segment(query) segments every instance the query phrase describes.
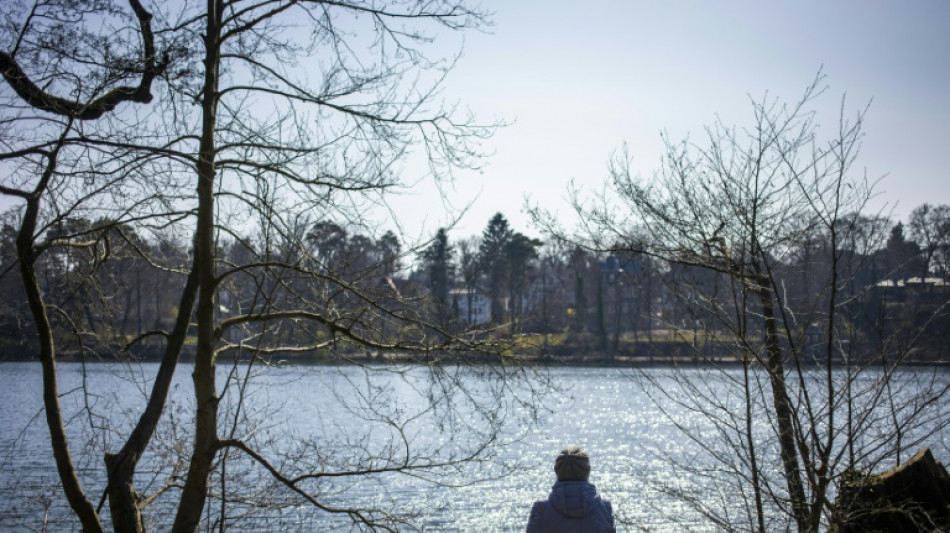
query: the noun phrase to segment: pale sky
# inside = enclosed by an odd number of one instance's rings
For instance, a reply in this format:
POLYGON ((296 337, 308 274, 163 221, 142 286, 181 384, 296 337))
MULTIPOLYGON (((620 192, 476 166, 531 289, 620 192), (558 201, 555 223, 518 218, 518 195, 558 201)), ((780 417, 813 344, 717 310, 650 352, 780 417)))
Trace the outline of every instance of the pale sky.
MULTIPOLYGON (((767 93, 792 102, 823 66, 829 91, 820 102, 827 111, 819 120, 825 128, 834 128, 843 92, 853 111, 873 100, 865 124, 866 135, 860 161, 870 177, 886 176, 878 185, 877 209, 886 203, 900 220, 921 203, 950 203, 950 174, 946 166, 950 139, 950 0, 813 0, 777 1, 739 0, 567 1, 487 0, 481 5, 495 13, 489 34, 467 34, 463 59, 450 77, 445 96, 462 102, 484 119, 512 121, 485 145, 493 154, 482 174, 462 173, 448 193, 450 202, 458 208, 477 196, 472 207, 449 236, 457 239, 480 233, 494 212, 502 212, 517 230, 536 235, 522 211, 526 194, 536 203, 567 215, 565 197, 570 179, 592 190, 603 187, 609 155, 627 142, 640 174, 648 177, 658 165, 661 131, 667 131, 673 140, 701 136, 703 127, 720 115, 727 124, 747 125, 752 115, 748 96, 759 98, 767 93)), ((433 231, 448 219, 430 181, 423 181, 410 193, 391 202, 408 231, 433 231)))
MULTIPOLYGON (((748 125, 751 117, 749 98, 768 94, 793 102, 822 67, 830 90, 822 99, 821 125, 833 130, 842 93, 846 93, 851 111, 873 101, 866 119, 861 164, 871 178, 882 176, 874 209, 892 209, 895 219, 905 220, 909 211, 923 203, 950 203, 950 173, 945 165, 950 147, 950 0, 544 0, 482 0, 482 6, 493 13, 494 26, 484 33, 466 32, 463 57, 448 79, 443 98, 470 108, 483 122, 510 121, 483 148, 492 154, 481 173, 459 171, 454 185, 444 188, 445 202, 421 168, 404 167, 406 181, 417 183, 410 191, 390 200, 409 241, 427 237, 454 218, 448 207, 459 209, 474 202, 449 237, 456 240, 480 233, 495 212, 502 212, 516 230, 537 236, 523 211, 526 198, 571 220, 565 199, 570 180, 593 192, 604 187, 610 155, 627 143, 638 173, 649 177, 659 165, 662 130, 674 140, 702 137, 703 127, 720 116, 726 124, 748 125)), ((451 37, 443 41, 449 55, 459 43, 451 37)), ((1 199, 0 207, 7 208, 10 199, 1 199)))

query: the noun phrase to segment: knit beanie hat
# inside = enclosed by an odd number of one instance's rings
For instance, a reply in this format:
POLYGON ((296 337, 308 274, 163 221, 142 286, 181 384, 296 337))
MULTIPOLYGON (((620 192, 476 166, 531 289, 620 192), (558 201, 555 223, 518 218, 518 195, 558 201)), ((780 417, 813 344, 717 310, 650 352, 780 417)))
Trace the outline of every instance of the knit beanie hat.
POLYGON ((555 460, 554 470, 559 481, 576 480, 588 480, 590 472, 589 455, 577 447, 571 447, 562 450, 555 460))

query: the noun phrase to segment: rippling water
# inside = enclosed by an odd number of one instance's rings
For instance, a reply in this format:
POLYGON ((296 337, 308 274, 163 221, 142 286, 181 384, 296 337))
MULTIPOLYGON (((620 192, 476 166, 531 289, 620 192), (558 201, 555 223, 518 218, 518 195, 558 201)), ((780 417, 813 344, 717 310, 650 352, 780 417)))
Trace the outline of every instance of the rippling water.
MULTIPOLYGON (((427 485, 415 477, 389 475, 352 481, 342 480, 321 487, 323 501, 342 504, 355 501, 372 504, 396 501, 423 512, 422 528, 433 531, 523 531, 532 501, 546 497, 553 480, 553 456, 565 445, 578 445, 591 452, 592 480, 602 495, 610 499, 623 522, 617 530, 682 531, 683 523, 672 525, 668 518, 675 515, 698 531, 716 531, 681 503, 662 494, 655 487, 681 480, 690 483, 664 459, 664 453, 679 458, 701 457, 701 445, 682 437, 669 417, 690 425, 694 435, 713 431, 709 421, 691 415, 671 401, 662 405, 669 412, 661 413, 644 389, 635 384, 630 371, 608 368, 555 368, 549 375, 562 393, 547 396, 537 426, 508 427, 507 437, 525 432, 522 440, 499 450, 497 459, 519 467, 505 478, 454 488, 427 485)), ((356 393, 375 398, 386 416, 402 417, 414 444, 438 454, 463 445, 471 435, 461 431, 452 442, 434 429, 437 421, 460 427, 477 419, 471 415, 448 421, 425 412, 412 420, 414 410, 425 404, 415 397, 434 392, 424 368, 409 371, 408 378, 385 372, 366 373, 353 367, 313 367, 270 368, 250 381, 236 434, 252 440, 276 462, 280 452, 296 449, 309 461, 324 453, 330 461, 340 453, 363 446, 380 454, 394 428, 368 423, 370 412, 345 408, 356 393), (293 448, 286 434, 289 427, 298 441, 314 448, 293 448)), ((38 363, 0 363, 0 528, 6 530, 38 530, 46 519, 55 531, 78 529, 55 489, 56 477, 40 406, 41 378, 38 363)), ((64 364, 60 366, 64 407, 75 416, 69 422, 70 437, 89 497, 97 502, 103 489, 101 449, 115 450, 142 405, 148 378, 154 374, 157 365, 98 364, 86 367, 85 377, 79 364, 64 364), (88 426, 116 428, 115 432, 89 433, 88 426)), ((262 510, 250 502, 231 511, 229 530, 269 530, 278 522, 284 531, 316 531, 347 524, 345 518, 329 518, 306 504, 284 507, 278 512, 262 510)), ((156 439, 169 444, 190 436, 190 367, 184 366, 178 372, 171 413, 156 439)), ((163 467, 172 447, 157 447, 148 456, 135 483, 141 491, 153 490, 162 480, 163 467), (150 468, 157 470, 154 481, 147 475, 150 468)), ((146 510, 152 530, 166 530, 174 504, 174 491, 146 510)), ((236 460, 229 462, 229 471, 269 495, 268 476, 241 470, 247 466, 236 460)), ((648 369, 656 387, 670 391, 679 387, 668 369, 648 369)), ((459 473, 463 480, 491 477, 499 467, 473 464, 459 473)), ((947 436, 931 444, 939 458, 947 456, 947 436)), ((473 386, 474 396, 500 394, 493 388, 473 386)), ((504 412, 514 420, 525 413, 522 407, 512 406, 504 412)), ((690 370, 700 381, 715 374, 700 368, 690 370)), ((464 400, 446 397, 439 402, 464 400)))

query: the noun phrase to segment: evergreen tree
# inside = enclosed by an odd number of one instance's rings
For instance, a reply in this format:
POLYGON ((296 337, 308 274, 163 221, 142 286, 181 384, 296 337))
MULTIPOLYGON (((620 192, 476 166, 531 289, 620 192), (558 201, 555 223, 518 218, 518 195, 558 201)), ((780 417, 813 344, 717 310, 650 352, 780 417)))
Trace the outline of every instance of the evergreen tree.
POLYGON ((884 250, 882 251, 888 278, 895 281, 904 281, 921 273, 922 269, 921 264, 922 260, 919 246, 915 243, 906 239, 904 235, 904 225, 899 221, 892 228, 884 250))
POLYGON ((422 253, 422 257, 426 274, 427 285, 435 304, 437 320, 444 324, 448 317, 449 290, 451 285, 454 272, 453 257, 454 251, 448 240, 445 228, 440 228, 432 242, 422 253))
POLYGON ((508 280, 509 306, 513 321, 514 328, 514 318, 519 317, 523 312, 523 301, 531 272, 534 268, 533 261, 538 258, 538 248, 543 244, 540 240, 529 237, 517 231, 510 238, 505 248, 506 261, 508 266, 508 280))
POLYGON ((503 300, 506 295, 506 282, 508 277, 509 267, 508 246, 513 236, 513 232, 510 228, 507 219, 500 213, 496 213, 490 220, 482 235, 482 240, 479 250, 480 261, 487 276, 487 292, 490 302, 491 320, 495 322, 501 321, 505 314, 505 305, 503 300))
POLYGON ((401 252, 401 245, 398 238, 395 233, 390 230, 377 240, 376 246, 380 255, 379 259, 382 269, 382 276, 391 277, 400 269, 399 260, 401 252))

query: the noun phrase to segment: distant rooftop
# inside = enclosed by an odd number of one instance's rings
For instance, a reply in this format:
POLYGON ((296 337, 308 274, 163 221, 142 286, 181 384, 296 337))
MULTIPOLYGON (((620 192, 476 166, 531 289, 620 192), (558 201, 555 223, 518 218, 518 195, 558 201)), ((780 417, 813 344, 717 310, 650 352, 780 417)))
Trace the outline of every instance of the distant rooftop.
POLYGON ((948 286, 948 282, 942 278, 934 277, 930 277, 921 279, 920 277, 913 277, 906 280, 899 280, 896 282, 893 280, 882 280, 874 285, 878 287, 900 287, 913 286, 930 285, 936 287, 943 287, 948 286))

